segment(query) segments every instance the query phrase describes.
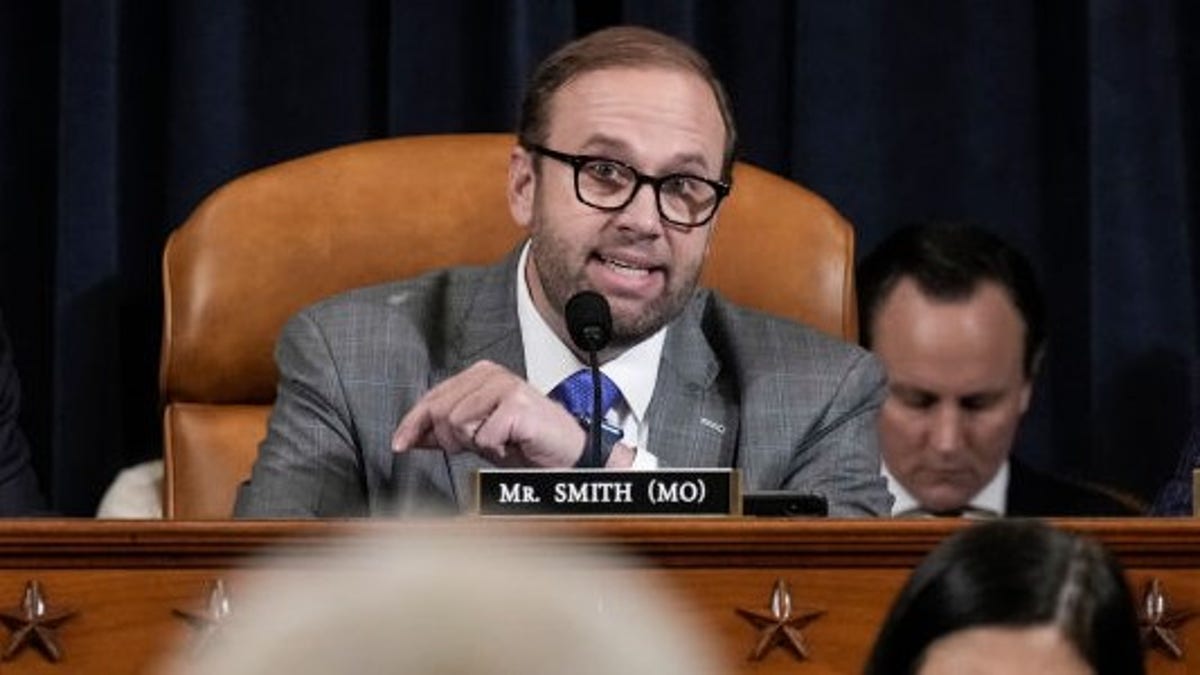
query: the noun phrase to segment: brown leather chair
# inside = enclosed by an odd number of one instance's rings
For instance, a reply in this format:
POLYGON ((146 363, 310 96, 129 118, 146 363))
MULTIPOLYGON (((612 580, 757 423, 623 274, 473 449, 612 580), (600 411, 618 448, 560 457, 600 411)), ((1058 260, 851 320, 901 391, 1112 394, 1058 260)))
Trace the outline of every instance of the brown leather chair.
MULTIPOLYGON (((508 157, 515 140, 509 134, 468 134, 398 138, 343 146, 256 171, 231 182, 206 199, 166 243, 163 264, 165 307, 160 383, 164 406, 166 517, 184 519, 229 518, 238 484, 249 475, 275 394, 274 343, 285 319, 308 304, 348 288, 412 276, 440 266, 497 261, 519 241, 523 232, 510 218, 505 193, 508 157)), ((789 181, 747 164, 735 168, 734 190, 722 209, 704 281, 735 301, 801 320, 830 334, 855 340, 857 329, 853 283, 853 230, 822 198, 789 181)))

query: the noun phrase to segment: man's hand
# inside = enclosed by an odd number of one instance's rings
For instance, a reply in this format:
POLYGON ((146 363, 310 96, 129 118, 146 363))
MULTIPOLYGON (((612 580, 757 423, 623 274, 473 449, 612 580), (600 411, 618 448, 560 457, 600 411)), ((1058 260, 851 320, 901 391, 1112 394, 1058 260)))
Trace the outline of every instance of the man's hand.
POLYGON ((560 405, 536 390, 522 378, 491 361, 480 361, 436 386, 424 395, 400 422, 393 435, 391 448, 398 453, 417 447, 440 448, 448 452, 474 452, 498 465, 507 466, 564 468, 573 466, 580 458, 588 436, 575 418, 560 405))
POLYGON ((622 442, 618 442, 614 446, 606 464, 605 468, 612 469, 631 469, 636 452, 634 448, 622 442))

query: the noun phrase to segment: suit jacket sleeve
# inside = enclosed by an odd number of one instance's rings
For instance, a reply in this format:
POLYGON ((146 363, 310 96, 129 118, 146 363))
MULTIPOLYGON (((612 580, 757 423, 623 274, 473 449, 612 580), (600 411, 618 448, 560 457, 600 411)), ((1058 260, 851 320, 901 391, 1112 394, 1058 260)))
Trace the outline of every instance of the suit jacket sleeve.
POLYGON ((793 456, 786 484, 789 489, 826 495, 829 502, 829 515, 834 516, 884 516, 890 513, 892 499, 881 475, 876 417, 885 394, 883 372, 875 358, 866 352, 858 352, 848 365, 833 396, 828 402, 816 423, 800 441, 800 445, 793 456))
POLYGON ((328 338, 307 310, 294 317, 284 326, 275 354, 279 372, 278 390, 266 437, 261 446, 250 480, 241 486, 235 508, 237 517, 303 517, 367 515, 368 505, 361 455, 355 442, 349 407, 328 338))
POLYGON ((30 453, 27 441, 18 425, 18 416, 20 405, 20 385, 12 359, 9 341, 0 321, 0 517, 8 517, 34 515, 44 512, 45 506, 30 461, 30 453))
POLYGON ((752 491, 782 490, 823 495, 828 500, 830 516, 887 515, 892 502, 881 473, 875 418, 884 396, 882 368, 870 353, 802 325, 735 306, 712 294, 700 293, 668 333, 651 418, 651 449, 666 466, 735 466, 741 469, 745 489, 752 491))
POLYGON ((1151 509, 1152 516, 1193 516, 1192 489, 1192 471, 1200 466, 1200 424, 1197 424, 1192 430, 1182 451, 1174 474, 1157 495, 1151 509))

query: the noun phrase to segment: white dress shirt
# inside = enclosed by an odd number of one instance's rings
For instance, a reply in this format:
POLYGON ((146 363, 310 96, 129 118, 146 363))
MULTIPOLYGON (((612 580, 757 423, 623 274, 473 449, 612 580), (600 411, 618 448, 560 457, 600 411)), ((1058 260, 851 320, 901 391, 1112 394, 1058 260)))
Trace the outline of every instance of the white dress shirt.
MULTIPOLYGON (((964 515, 971 517, 1003 516, 1006 511, 1006 501, 1010 472, 1009 463, 1005 461, 993 477, 978 494, 972 497, 964 508, 964 515)), ((906 490, 887 468, 886 464, 882 464, 882 474, 887 482, 887 488, 894 498, 892 513, 893 517, 919 517, 932 514, 921 506, 914 496, 906 490)))
MULTIPOLYGON (((646 414, 656 383, 659 364, 667 329, 664 327, 610 361, 601 365, 601 371, 617 385, 623 398, 605 417, 607 422, 623 430, 622 442, 635 450, 633 469, 655 469, 659 461, 646 448, 649 431, 646 414)), ((541 392, 548 393, 564 379, 580 369, 588 367, 553 331, 534 305, 525 274, 529 247, 526 242, 517 267, 518 280, 516 284, 518 319, 524 351, 527 381, 541 392)))

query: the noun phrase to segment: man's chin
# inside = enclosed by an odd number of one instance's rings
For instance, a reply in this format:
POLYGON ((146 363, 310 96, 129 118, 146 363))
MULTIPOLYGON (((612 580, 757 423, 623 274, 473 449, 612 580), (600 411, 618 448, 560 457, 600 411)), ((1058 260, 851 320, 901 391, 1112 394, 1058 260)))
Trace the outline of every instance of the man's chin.
POLYGON ((918 499, 924 509, 935 512, 951 511, 967 507, 975 493, 959 488, 948 489, 944 488, 936 488, 918 493, 918 499))
POLYGON ((665 326, 682 313, 690 293, 682 295, 659 296, 651 300, 634 302, 619 298, 609 299, 613 317, 613 343, 620 342, 627 346, 635 344, 647 338, 665 326))
POLYGON ((613 321, 613 345, 631 346, 645 339, 666 325, 674 316, 667 317, 660 306, 651 305, 642 309, 640 313, 634 313, 614 308, 613 321))
POLYGON ((621 350, 634 346, 649 337, 661 327, 662 323, 651 324, 623 325, 614 323, 613 331, 610 346, 621 350))

